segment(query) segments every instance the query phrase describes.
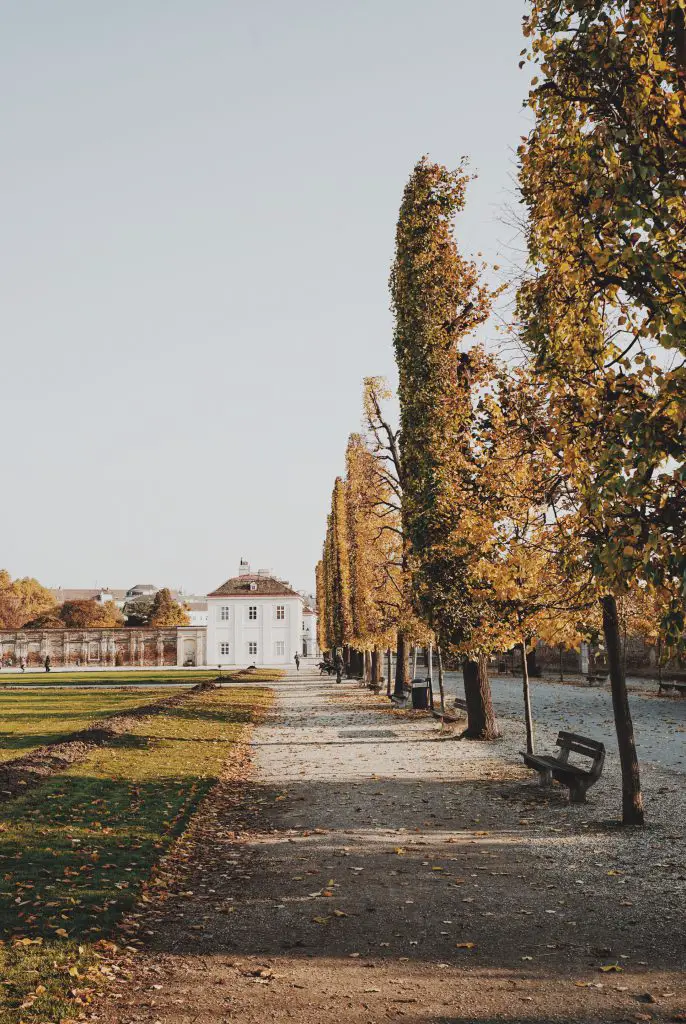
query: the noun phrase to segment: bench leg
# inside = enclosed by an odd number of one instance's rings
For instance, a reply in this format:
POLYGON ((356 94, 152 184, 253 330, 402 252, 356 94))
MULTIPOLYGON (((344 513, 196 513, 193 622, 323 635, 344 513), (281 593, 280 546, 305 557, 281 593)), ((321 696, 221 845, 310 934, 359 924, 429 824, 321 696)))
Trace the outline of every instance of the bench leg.
POLYGON ((583 783, 578 783, 578 784, 570 786, 570 803, 578 804, 586 802, 586 792, 587 786, 583 783))
POLYGON ((548 769, 549 770, 541 770, 539 773, 539 783, 541 787, 547 789, 552 788, 553 780, 552 771, 548 769))

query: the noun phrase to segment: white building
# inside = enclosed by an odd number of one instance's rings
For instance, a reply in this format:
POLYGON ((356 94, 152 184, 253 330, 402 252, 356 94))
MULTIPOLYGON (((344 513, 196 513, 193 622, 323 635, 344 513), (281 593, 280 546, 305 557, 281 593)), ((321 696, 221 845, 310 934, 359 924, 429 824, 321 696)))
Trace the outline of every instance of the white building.
POLYGON ((208 611, 206 654, 207 665, 244 666, 252 664, 265 667, 291 665, 296 652, 302 656, 304 631, 303 617, 304 599, 286 583, 264 570, 253 574, 246 562, 241 562, 239 575, 228 580, 207 596, 208 611))
POLYGON ((306 600, 303 609, 303 629, 301 651, 302 655, 306 657, 315 657, 320 655, 317 640, 317 617, 316 612, 306 600))

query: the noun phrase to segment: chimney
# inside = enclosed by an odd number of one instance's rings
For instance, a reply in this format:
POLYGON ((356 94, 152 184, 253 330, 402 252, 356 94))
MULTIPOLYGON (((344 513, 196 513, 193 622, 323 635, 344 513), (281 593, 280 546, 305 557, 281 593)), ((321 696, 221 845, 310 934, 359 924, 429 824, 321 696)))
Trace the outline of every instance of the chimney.
POLYGON ((250 565, 245 559, 241 559, 239 565, 239 576, 243 576, 249 574, 250 574, 250 565))

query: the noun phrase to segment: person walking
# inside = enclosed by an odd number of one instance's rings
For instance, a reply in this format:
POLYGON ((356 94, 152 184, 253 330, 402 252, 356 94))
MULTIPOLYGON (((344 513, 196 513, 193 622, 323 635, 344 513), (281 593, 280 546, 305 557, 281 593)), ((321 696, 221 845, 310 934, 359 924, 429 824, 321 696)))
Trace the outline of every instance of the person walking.
POLYGON ((294 656, 295 666, 296 664, 296 670, 299 671, 300 661, 300 656, 298 652, 296 652, 294 656))
POLYGON ((336 683, 342 683, 342 676, 344 665, 343 659, 340 651, 337 650, 334 661, 334 665, 336 672, 336 683))
POLYGON ((24 658, 22 657, 20 660, 20 668, 22 673, 25 672, 26 663, 24 658))
POLYGON ((46 673, 49 673, 51 670, 51 659, 49 654, 45 656, 44 665, 46 673))

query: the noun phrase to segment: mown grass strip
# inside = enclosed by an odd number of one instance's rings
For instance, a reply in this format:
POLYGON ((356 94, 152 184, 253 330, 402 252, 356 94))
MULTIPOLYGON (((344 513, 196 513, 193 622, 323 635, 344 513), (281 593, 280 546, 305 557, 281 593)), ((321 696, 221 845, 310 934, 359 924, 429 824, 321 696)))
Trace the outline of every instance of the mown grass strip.
POLYGON ((120 685, 127 685, 139 682, 196 682, 202 679, 216 678, 218 674, 217 668, 190 669, 150 668, 138 670, 130 669, 109 670, 53 671, 49 673, 43 671, 10 672, 4 671, 0 672, 0 685, 33 685, 56 686, 67 683, 87 686, 98 682, 111 682, 120 685))
POLYGON ((72 733, 88 727, 92 722, 147 704, 156 699, 169 696, 169 691, 151 689, 141 692, 102 691, 96 690, 62 691, 42 691, 38 694, 27 691, 0 692, 0 761, 19 757, 42 745, 59 742, 72 733))
POLYGON ((7 805, 0 829, 0 925, 5 942, 0 948, 0 1024, 76 1019, 110 969, 102 959, 104 942, 113 936, 118 921, 135 900, 153 866, 183 828, 200 800, 215 782, 233 746, 271 698, 268 690, 233 687, 189 695, 187 700, 137 724, 131 732, 94 751, 88 759, 7 805))
POLYGON ((11 688, 21 686, 58 688, 62 686, 79 686, 88 687, 97 684, 110 684, 114 686, 159 685, 186 684, 219 679, 224 682, 241 681, 268 682, 279 678, 285 673, 278 669, 238 669, 234 670, 213 668, 197 669, 182 669, 174 670, 161 668, 138 670, 117 670, 58 672, 0 672, 0 693, 3 687, 11 688))

